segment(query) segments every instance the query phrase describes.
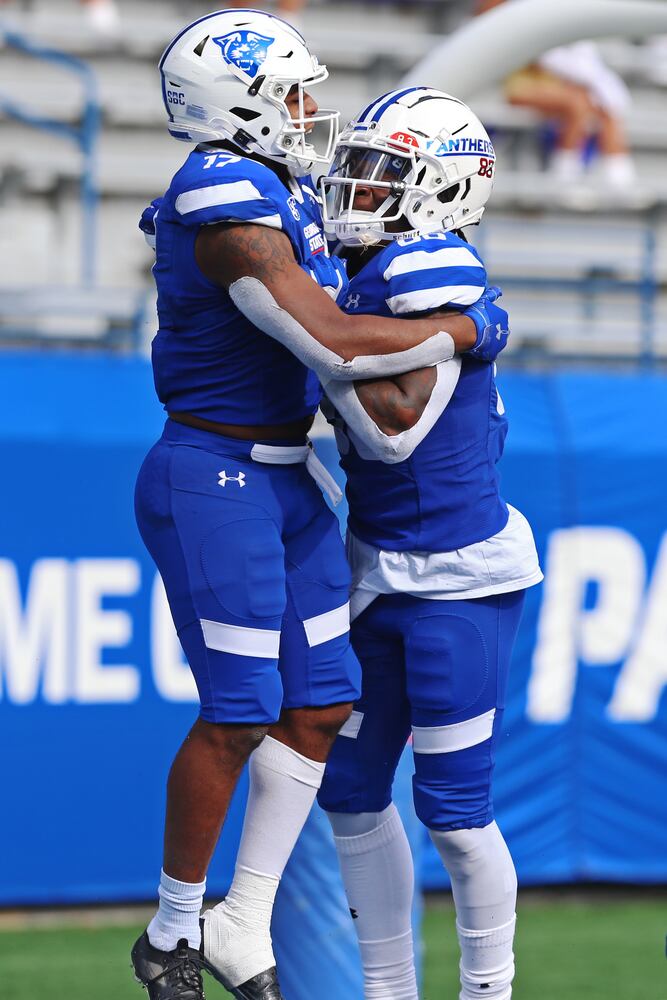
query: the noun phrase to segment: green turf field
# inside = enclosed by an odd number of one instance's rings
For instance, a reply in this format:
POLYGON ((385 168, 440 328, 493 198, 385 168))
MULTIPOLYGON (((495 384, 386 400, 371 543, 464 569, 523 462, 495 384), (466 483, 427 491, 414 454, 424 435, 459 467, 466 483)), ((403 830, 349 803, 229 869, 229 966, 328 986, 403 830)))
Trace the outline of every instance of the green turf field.
MULTIPOLYGON (((576 902, 555 900, 551 902, 530 902, 522 907, 516 945, 517 971, 514 1000, 667 1000, 667 963, 665 959, 665 934, 667 930, 667 902, 652 900, 641 902, 576 902)), ((140 1000, 142 994, 131 978, 128 956, 130 945, 141 930, 139 926, 93 928, 0 930, 0 998, 7 1000, 140 1000)), ((456 950, 453 911, 450 905, 434 903, 428 905, 425 922, 426 959, 424 1000, 457 1000, 456 950)), ((223 989, 207 978, 210 1000, 225 996, 223 989)))
MULTIPOLYGON (((667 1000, 667 962, 665 958, 665 936, 667 932, 667 902, 654 900, 646 902, 569 902, 529 903, 519 909, 515 950, 517 970, 513 1000, 667 1000)), ((428 907, 424 928, 426 952, 424 1000, 457 1000, 457 956, 453 908, 436 905, 428 907)))

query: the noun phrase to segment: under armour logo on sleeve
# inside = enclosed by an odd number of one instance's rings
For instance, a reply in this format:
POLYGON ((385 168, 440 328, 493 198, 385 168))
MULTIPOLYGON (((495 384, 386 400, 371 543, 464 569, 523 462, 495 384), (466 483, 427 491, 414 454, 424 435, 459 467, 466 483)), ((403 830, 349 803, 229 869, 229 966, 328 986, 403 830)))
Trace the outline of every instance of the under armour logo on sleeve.
POLYGON ((218 473, 219 477, 219 485, 225 487, 227 482, 232 481, 238 482, 238 483, 241 488, 246 485, 245 481, 246 475, 244 472, 239 472, 238 476, 228 476, 225 470, 218 473))

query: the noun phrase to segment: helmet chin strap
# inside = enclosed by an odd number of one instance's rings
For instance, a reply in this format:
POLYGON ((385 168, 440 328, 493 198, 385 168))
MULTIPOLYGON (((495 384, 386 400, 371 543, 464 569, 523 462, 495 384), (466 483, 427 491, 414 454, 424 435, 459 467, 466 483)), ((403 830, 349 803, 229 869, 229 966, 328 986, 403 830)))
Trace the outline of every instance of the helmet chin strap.
POLYGON ((359 236, 359 244, 364 247, 374 246, 382 242, 383 242, 383 233, 364 233, 359 236))
POLYGON ((375 231, 364 233, 359 236, 359 243, 364 246, 372 246, 382 242, 390 243, 402 233, 394 235, 386 232, 385 224, 382 220, 382 215, 389 215, 395 207, 398 200, 399 196, 391 192, 375 212, 371 213, 364 213, 369 215, 375 231), (380 218, 376 218, 379 214, 380 218))

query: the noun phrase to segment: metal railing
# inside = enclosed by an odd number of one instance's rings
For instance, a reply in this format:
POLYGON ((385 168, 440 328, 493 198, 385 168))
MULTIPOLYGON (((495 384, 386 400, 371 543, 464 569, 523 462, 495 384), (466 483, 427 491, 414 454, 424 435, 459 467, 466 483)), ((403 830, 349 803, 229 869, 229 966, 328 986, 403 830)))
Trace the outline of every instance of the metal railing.
MULTIPOLYGON (((664 301, 667 295, 667 275, 658 251, 659 240, 664 240, 667 203, 662 193, 640 208, 616 206, 615 212, 606 204, 586 210, 568 211, 563 205, 561 218, 556 214, 558 206, 555 201, 547 212, 542 204, 525 199, 520 207, 510 201, 503 206, 505 220, 495 219, 492 212, 486 217, 474 241, 486 264, 494 284, 533 298, 543 293, 554 303, 560 298, 579 302, 574 324, 584 332, 575 353, 577 358, 601 358, 600 344, 585 334, 586 328, 600 325, 610 313, 603 308, 622 301, 629 323, 628 336, 616 349, 610 339, 607 356, 626 363, 632 358, 648 368, 665 353, 664 301), (534 224, 548 230, 551 239, 537 238, 531 230, 534 224), (517 246, 520 251, 518 258, 513 251, 517 246)), ((517 346, 513 359, 534 361, 540 337, 536 335, 524 346, 517 346)), ((560 333, 566 342, 570 333, 564 316, 560 322, 560 333)), ((560 355, 558 347, 547 342, 544 348, 552 351, 551 358, 560 355)))
POLYGON ((96 154, 101 115, 96 75, 87 63, 67 53, 40 45, 10 28, 0 24, 0 45, 11 48, 33 58, 54 64, 79 77, 84 87, 84 105, 80 121, 77 125, 52 117, 41 115, 21 105, 10 96, 0 92, 0 113, 25 125, 63 137, 78 147, 82 156, 82 166, 80 178, 81 224, 81 284, 88 288, 94 284, 96 272, 97 222, 99 197, 96 173, 96 154))

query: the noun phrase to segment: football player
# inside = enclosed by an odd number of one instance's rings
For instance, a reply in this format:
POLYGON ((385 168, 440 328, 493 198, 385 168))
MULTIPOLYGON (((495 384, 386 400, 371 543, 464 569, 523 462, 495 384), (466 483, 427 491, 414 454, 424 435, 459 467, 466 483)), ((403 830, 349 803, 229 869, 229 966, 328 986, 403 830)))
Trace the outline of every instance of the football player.
POLYGON ((297 31, 274 16, 246 9, 209 14, 185 28, 167 48, 159 65, 171 136, 197 145, 141 224, 155 240, 159 325, 152 352, 156 390, 169 415, 162 437, 145 458, 136 486, 136 514, 141 534, 162 575, 176 628, 198 687, 202 710, 170 769, 159 910, 133 949, 133 969, 153 1000, 196 1000, 203 997, 202 965, 238 998, 280 998, 270 937, 271 910, 281 874, 320 784, 328 751, 359 692, 359 665, 349 645, 349 573, 337 525, 315 482, 336 498, 336 486, 316 458, 306 438, 325 382, 401 372, 449 358, 457 348, 487 349, 489 315, 444 321, 430 318, 415 322, 343 314, 334 301, 347 291, 343 266, 329 256, 322 233, 320 206, 307 172, 330 159, 337 132, 337 113, 319 110, 309 91, 327 76, 297 31), (249 800, 234 879, 226 900, 200 920, 206 873, 238 776, 251 754, 249 800))
MULTIPOLYGON (((501 731, 508 667, 526 590, 542 579, 529 522, 500 496, 496 469, 508 427, 491 364, 466 356, 401 376, 328 386, 349 500, 348 554, 352 571, 352 645, 362 665, 362 695, 334 744, 318 799, 331 819, 345 886, 360 943, 367 999, 417 1000, 411 927, 412 861, 404 829, 391 798, 396 765, 410 735, 414 754, 414 804, 450 874, 460 947, 461 999, 507 1000, 511 995, 517 875, 494 816, 491 785, 495 748, 501 731)), ((329 176, 323 179, 325 229, 348 248, 349 290, 345 306, 353 315, 423 316, 435 309, 465 310, 481 300, 487 280, 484 264, 461 230, 479 221, 492 189, 496 155, 488 135, 470 108, 445 93, 418 87, 379 98, 342 132, 329 176)))

